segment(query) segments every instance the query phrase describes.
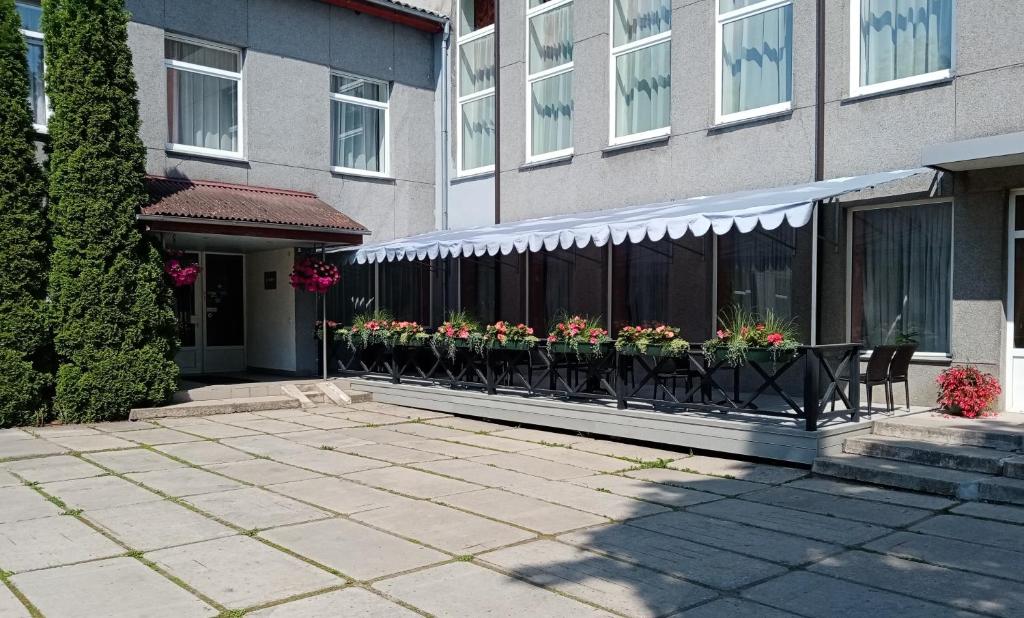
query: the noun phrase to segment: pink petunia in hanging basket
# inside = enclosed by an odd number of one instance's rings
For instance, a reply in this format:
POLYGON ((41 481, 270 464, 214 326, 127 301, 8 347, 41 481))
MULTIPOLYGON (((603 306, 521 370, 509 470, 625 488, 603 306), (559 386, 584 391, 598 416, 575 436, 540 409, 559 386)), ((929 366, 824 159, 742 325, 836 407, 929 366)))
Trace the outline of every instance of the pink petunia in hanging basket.
POLYGON ((180 252, 174 252, 169 255, 164 264, 164 271, 170 278, 175 287, 187 287, 195 283, 201 271, 200 266, 196 263, 183 263, 184 254, 180 252))
POLYGON ((324 293, 331 287, 337 284, 340 280, 340 270, 335 266, 313 257, 305 257, 295 264, 289 279, 293 288, 320 294, 324 293))

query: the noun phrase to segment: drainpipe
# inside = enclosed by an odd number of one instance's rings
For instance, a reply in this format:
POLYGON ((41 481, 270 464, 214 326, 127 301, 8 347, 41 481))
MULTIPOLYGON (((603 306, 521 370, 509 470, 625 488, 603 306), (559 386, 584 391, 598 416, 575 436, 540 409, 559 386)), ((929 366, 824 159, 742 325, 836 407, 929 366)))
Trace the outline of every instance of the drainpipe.
POLYGON ((817 0, 816 19, 816 75, 815 128, 815 181, 824 181, 825 167, 825 155, 824 151, 825 133, 825 76, 826 62, 825 58, 826 48, 825 34, 826 30, 825 18, 826 8, 826 0, 817 0))
POLYGON ((451 83, 450 78, 450 38, 451 28, 450 21, 445 20, 441 42, 441 109, 441 151, 439 155, 440 189, 440 229, 449 229, 450 155, 450 128, 452 111, 450 100, 451 83))
POLYGON ((501 169, 500 142, 501 129, 500 112, 501 95, 500 74, 500 2, 495 1, 494 38, 494 57, 495 71, 494 80, 495 90, 494 99, 495 103, 494 118, 495 125, 494 182, 494 223, 498 224, 501 220, 501 210, 500 205, 501 195, 500 191, 501 169))

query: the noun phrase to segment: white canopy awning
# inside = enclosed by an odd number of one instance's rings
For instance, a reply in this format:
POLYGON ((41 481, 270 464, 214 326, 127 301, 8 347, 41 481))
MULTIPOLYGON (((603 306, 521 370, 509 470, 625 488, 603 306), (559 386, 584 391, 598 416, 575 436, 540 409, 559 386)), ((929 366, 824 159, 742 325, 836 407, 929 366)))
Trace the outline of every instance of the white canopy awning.
POLYGON ((616 245, 625 242, 657 241, 667 236, 676 240, 688 232, 700 237, 711 230, 720 236, 734 228, 745 233, 760 225, 767 230, 775 229, 785 221, 792 227, 801 227, 809 222, 816 202, 930 171, 926 167, 842 178, 772 189, 746 191, 714 196, 696 197, 674 202, 627 207, 601 211, 565 214, 474 228, 438 231, 385 242, 366 244, 352 250, 354 260, 361 264, 404 259, 417 260, 466 256, 480 256, 587 246, 604 246, 609 240, 616 245))

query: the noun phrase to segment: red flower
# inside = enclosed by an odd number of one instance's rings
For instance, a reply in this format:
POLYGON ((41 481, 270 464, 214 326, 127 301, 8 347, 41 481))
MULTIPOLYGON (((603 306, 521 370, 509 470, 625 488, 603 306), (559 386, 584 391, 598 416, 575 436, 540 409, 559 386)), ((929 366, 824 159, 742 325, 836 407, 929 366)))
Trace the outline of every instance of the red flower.
POLYGON ((769 334, 766 338, 767 342, 772 346, 777 347, 782 344, 784 338, 782 334, 776 332, 769 334))

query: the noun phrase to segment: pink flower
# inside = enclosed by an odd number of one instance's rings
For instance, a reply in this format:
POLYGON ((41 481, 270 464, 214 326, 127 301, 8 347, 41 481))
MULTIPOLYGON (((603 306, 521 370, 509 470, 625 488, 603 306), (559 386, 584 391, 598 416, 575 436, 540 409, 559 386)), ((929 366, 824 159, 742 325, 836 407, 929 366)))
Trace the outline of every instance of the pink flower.
POLYGON ((592 344, 596 344, 598 343, 598 339, 595 337, 591 337, 589 341, 591 345, 592 344))
POLYGON ((782 334, 778 333, 772 333, 767 336, 766 340, 769 344, 777 348, 782 343, 784 338, 782 334))
POLYGON ((555 342, 557 341, 557 337, 556 336, 552 334, 551 336, 550 334, 547 340, 549 341, 547 342, 555 342))
POLYGON ((526 331, 528 335, 532 335, 534 334, 534 330, 532 327, 528 327, 527 326, 526 331))
POLYGON ((717 336, 721 339, 725 339, 729 337, 730 335, 729 331, 720 329, 717 332, 717 336))

